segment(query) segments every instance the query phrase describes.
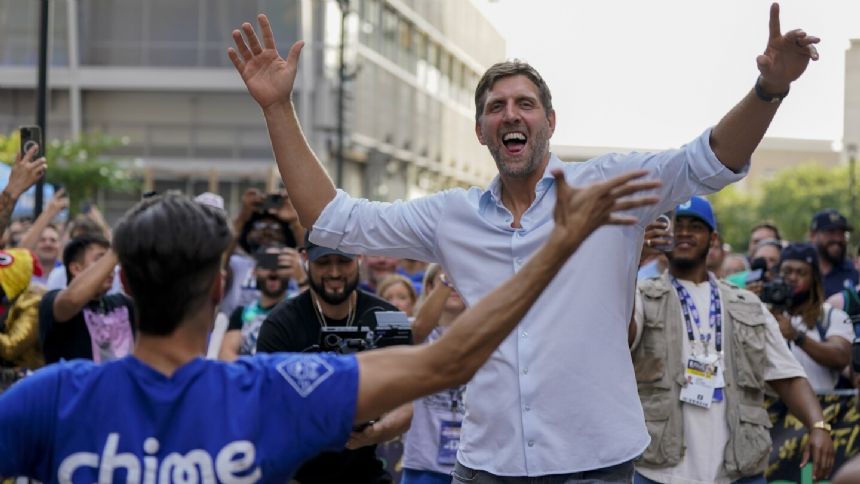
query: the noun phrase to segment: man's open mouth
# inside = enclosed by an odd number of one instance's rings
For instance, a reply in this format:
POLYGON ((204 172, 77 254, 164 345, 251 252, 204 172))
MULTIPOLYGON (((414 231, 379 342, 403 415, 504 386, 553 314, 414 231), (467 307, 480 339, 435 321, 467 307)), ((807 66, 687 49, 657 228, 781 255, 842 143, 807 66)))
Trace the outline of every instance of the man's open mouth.
POLYGON ((503 143, 506 149, 510 154, 515 155, 519 154, 524 150, 527 140, 527 136, 521 132, 508 132, 503 137, 503 143))

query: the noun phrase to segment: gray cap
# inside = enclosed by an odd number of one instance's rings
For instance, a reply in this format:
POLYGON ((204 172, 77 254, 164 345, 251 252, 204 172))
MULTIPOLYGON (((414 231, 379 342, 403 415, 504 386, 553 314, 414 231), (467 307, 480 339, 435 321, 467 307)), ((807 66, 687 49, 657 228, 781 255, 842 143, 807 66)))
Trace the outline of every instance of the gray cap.
POLYGON ((350 259, 357 257, 353 254, 349 254, 336 249, 333 249, 317 245, 309 241, 310 231, 306 231, 305 242, 304 247, 311 262, 315 261, 321 257, 329 255, 336 255, 350 259))

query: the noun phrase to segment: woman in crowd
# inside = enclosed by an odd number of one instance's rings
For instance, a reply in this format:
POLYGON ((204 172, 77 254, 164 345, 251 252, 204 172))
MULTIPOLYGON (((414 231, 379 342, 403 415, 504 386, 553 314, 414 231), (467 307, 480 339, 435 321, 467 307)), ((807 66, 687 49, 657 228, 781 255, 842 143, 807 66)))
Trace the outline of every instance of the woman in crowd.
POLYGON ((779 324, 781 332, 790 345, 792 352, 807 374, 811 386, 816 390, 831 390, 835 388, 839 378, 839 373, 848 365, 851 355, 851 342, 853 338, 853 330, 847 314, 824 301, 823 285, 818 260, 817 250, 810 244, 791 244, 782 251, 779 266, 779 274, 792 288, 792 295, 786 308, 776 308, 772 310, 779 324))
POLYGON ((417 293, 410 280, 403 276, 398 274, 393 274, 386 277, 380 284, 377 289, 377 295, 381 297, 405 313, 412 318, 417 299, 417 293))
MULTIPOLYGON (((465 411, 464 404, 465 386, 449 389, 413 402, 413 417, 411 426, 405 437, 402 484, 450 484, 459 444, 460 429, 465 411)), ((423 284, 422 303, 412 325, 414 342, 418 344, 439 338, 454 319, 465 310, 465 304, 438 264, 431 264, 426 272, 423 284)))

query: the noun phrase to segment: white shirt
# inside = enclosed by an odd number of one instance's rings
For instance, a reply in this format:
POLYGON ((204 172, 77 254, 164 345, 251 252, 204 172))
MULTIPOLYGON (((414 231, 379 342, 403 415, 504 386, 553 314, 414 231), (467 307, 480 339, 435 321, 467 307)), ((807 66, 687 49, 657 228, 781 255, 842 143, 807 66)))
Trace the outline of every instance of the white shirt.
MULTIPOLYGON (((818 363, 801 348, 790 342, 791 352, 807 373, 810 384, 815 391, 829 391, 834 389, 838 381, 839 371, 833 370, 818 363)), ((823 317, 827 317, 829 310, 834 309, 830 315, 830 324, 825 333, 825 340, 831 337, 840 337, 851 343, 854 337, 854 331, 849 316, 844 311, 834 308, 828 303, 823 304, 823 317)), ((809 329, 803 321, 800 315, 791 317, 791 324, 796 330, 805 331, 806 338, 816 341, 821 342, 820 334, 816 328, 809 329)))
POLYGON ((568 184, 579 186, 601 181, 634 169, 646 168, 663 181, 658 205, 630 212, 639 218, 639 225, 604 227, 594 232, 564 266, 536 304, 469 383, 467 409, 458 459, 465 466, 503 476, 535 476, 569 473, 602 468, 628 461, 640 455, 649 443, 627 343, 627 328, 633 307, 634 286, 644 228, 660 214, 698 194, 714 192, 745 175, 732 173, 715 157, 709 145, 710 129, 684 148, 657 153, 610 154, 582 163, 563 163, 553 154, 542 179, 537 184, 534 202, 521 218, 522 229, 511 228, 512 214, 501 202, 501 184, 497 176, 487 189, 454 189, 406 202, 384 203, 352 198, 340 190, 323 211, 310 233, 313 243, 353 253, 379 254, 441 263, 468 305, 472 306, 503 281, 512 277, 545 241, 553 226, 553 213, 556 197, 551 169, 563 168, 568 184))
MULTIPOLYGON (((727 484, 732 481, 725 475, 722 464, 726 445, 729 439, 729 432, 726 416, 725 400, 713 402, 710 408, 706 409, 682 403, 685 451, 682 461, 674 467, 657 469, 637 466, 637 471, 649 479, 666 484, 727 484)), ((767 309, 762 307, 767 320, 765 347, 767 365, 764 371, 764 377, 767 381, 804 376, 804 371, 792 355, 783 339, 777 322, 767 309)), ((712 333, 707 320, 710 303, 710 285, 707 281, 699 284, 684 280, 678 280, 690 294, 701 318, 701 332, 693 323, 696 355, 700 355, 703 350, 699 335, 712 333)), ((637 332, 634 348, 638 345, 644 318, 644 310, 640 294, 637 290, 637 295, 634 316, 637 332)), ((684 366, 693 351, 685 327, 682 332, 683 340, 682 361, 684 366)), ((729 334, 722 337, 723 351, 726 355, 732 340, 729 334)), ((709 341, 709 354, 716 354, 715 339, 713 334, 709 341)), ((725 305, 721 305, 725 319, 725 305)))

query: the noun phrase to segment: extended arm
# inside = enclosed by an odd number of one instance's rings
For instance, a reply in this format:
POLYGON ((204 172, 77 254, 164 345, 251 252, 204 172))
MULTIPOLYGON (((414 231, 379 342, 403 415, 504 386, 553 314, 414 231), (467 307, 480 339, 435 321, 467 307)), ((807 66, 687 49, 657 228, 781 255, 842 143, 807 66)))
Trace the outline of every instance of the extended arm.
POLYGON ((432 331, 438 324, 447 299, 453 289, 446 285, 441 283, 436 285, 422 304, 411 326, 414 344, 419 344, 424 342, 432 331))
MULTIPOLYGON (((758 98, 754 90, 750 90, 744 98, 728 113, 724 116, 711 133, 710 141, 711 147, 718 159, 728 168, 735 172, 741 171, 762 139, 780 103, 771 103, 758 98)), ((818 54, 813 44, 821 41, 816 37, 807 35, 804 31, 797 29, 781 35, 778 4, 773 3, 770 10, 769 37, 765 52, 756 59, 760 73, 759 86, 762 93, 767 96, 781 95, 788 92, 790 84, 804 72, 810 60, 818 60, 818 54)))
MULTIPOLYGON (((65 190, 61 189, 56 191, 45 210, 39 215, 30 228, 20 240, 19 247, 35 250, 36 246, 43 231, 59 213, 69 205, 69 199, 65 195, 65 190)), ((47 267, 46 270, 51 270, 47 267)))
POLYGON ((805 338, 800 346, 810 357, 818 363, 833 370, 841 371, 850 363, 851 353, 851 343, 840 336, 832 336, 827 338, 824 342, 815 341, 810 338, 805 338))
POLYGON ((105 280, 112 275, 118 260, 113 250, 108 250, 101 258, 70 281, 67 288, 58 293, 53 304, 54 320, 59 323, 68 321, 81 311, 85 305, 96 297, 99 293, 105 280))
POLYGON ((258 20, 261 29, 263 41, 262 46, 250 23, 243 23, 241 32, 235 29, 232 34, 237 49, 229 49, 228 54, 251 94, 260 106, 264 113, 276 161, 286 189, 298 214, 302 227, 312 228, 321 211, 335 197, 335 186, 304 137, 291 98, 301 50, 304 44, 301 40, 292 46, 286 59, 281 58, 276 48, 271 25, 265 15, 259 15, 258 20), (242 36, 243 31, 247 41, 242 36))
POLYGON ((16 156, 16 161, 12 167, 8 182, 6 186, 0 194, 0 234, 4 233, 10 224, 12 213, 19 197, 32 186, 45 174, 46 168, 46 161, 43 157, 33 161, 33 158, 38 150, 38 146, 32 146, 29 151, 22 156, 20 154, 16 156))
POLYGON ((829 434, 826 430, 812 428, 815 423, 823 420, 823 414, 817 397, 810 386, 807 379, 802 377, 786 378, 767 382, 785 403, 789 411, 804 423, 809 432, 809 443, 804 450, 801 467, 807 464, 811 455, 814 469, 813 474, 815 480, 824 479, 829 476, 834 462, 834 453, 833 444, 829 434))
POLYGON ((556 178, 557 201, 554 215, 555 226, 546 243, 518 273, 456 319, 443 336, 431 344, 417 347, 397 347, 358 354, 360 381, 356 421, 364 421, 418 397, 466 383, 519 322, 574 251, 599 226, 610 224, 630 225, 636 223, 636 217, 615 215, 614 212, 656 203, 657 197, 621 198, 659 186, 659 182, 634 181, 648 173, 644 171, 632 172, 583 189, 573 189, 565 181, 559 169, 554 174, 556 178))

